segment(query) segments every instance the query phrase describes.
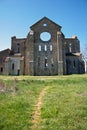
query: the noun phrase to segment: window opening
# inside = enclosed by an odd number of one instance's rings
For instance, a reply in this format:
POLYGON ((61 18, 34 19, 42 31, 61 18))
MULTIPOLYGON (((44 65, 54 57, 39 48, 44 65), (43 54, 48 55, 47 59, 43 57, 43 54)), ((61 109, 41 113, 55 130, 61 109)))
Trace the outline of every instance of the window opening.
POLYGON ((50 51, 54 50, 53 49, 52 45, 50 45, 50 51))
POLYGON ((54 62, 52 57, 51 59, 51 64, 52 68, 54 66, 54 62))
POLYGON ((72 49, 71 46, 71 42, 69 45, 69 51, 71 54, 72 49))
POLYGON ((39 45, 39 51, 41 51, 41 45, 39 45))
POLYGON ((45 45, 44 48, 45 51, 47 51, 47 45, 45 45))
POLYGON ((14 62, 12 65, 12 70, 14 70, 14 62))
POLYGON ((18 50, 17 50, 19 54, 20 52, 20 43, 17 43, 17 46, 18 50))
POLYGON ((48 25, 45 23, 42 25, 45 27, 48 25))
POLYGON ((51 34, 48 32, 42 32, 40 35, 40 39, 45 42, 49 41, 51 38, 51 34))
POLYGON ((46 56, 45 59, 45 67, 48 67, 48 61, 46 56))
POLYGON ((17 43, 17 46, 20 46, 20 43, 17 43))

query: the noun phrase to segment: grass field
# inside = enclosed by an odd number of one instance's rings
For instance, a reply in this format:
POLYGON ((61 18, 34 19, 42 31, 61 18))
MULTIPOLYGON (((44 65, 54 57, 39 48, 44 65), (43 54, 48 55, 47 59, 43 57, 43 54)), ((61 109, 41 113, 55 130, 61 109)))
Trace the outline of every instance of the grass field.
POLYGON ((0 130, 87 130, 87 75, 71 75, 69 76, 50 76, 46 77, 46 76, 41 77, 37 76, 36 77, 32 76, 22 76, 16 77, 4 76, 0 76, 0 130), (35 116, 34 117, 36 111, 37 115, 35 116), (35 117, 35 121, 33 121, 34 119, 35 117))

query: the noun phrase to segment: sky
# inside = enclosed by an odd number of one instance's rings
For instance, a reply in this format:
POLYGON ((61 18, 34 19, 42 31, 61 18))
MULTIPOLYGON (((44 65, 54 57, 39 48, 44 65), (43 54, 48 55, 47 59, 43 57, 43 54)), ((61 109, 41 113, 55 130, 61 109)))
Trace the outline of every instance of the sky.
POLYGON ((30 28, 29 27, 38 21, 45 16, 61 26, 62 26, 62 31, 67 39, 68 38, 72 37, 72 35, 76 35, 80 41, 81 52, 87 43, 87 0, 0 0, 0 51, 9 48, 11 48, 11 38, 12 36, 16 36, 18 38, 26 38, 28 33, 29 33, 30 28))

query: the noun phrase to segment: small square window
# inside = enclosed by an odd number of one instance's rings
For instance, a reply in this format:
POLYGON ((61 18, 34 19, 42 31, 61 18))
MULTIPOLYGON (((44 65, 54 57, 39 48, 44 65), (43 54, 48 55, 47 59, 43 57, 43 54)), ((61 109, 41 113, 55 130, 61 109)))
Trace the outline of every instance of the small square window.
POLYGON ((17 43, 17 46, 20 46, 20 43, 17 43))

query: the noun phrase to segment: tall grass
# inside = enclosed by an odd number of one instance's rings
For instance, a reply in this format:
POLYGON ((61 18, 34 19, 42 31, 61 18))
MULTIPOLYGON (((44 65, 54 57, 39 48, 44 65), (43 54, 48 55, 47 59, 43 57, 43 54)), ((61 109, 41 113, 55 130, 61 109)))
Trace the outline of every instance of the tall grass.
MULTIPOLYGON (((0 130, 27 130, 31 128, 29 127, 33 124, 31 123, 32 117, 32 112, 37 99, 40 92, 44 86, 44 82, 43 81, 29 80, 21 80, 23 81, 19 81, 16 83, 16 87, 19 89, 16 91, 7 91, 3 93, 0 94, 0 130)), ((6 84, 9 85, 7 84, 13 85, 12 81, 7 80, 6 82, 5 80, 5 84, 6 84)))
POLYGON ((41 110, 42 114, 41 120, 41 124, 43 127, 39 129, 42 130, 87 130, 87 78, 81 78, 81 79, 77 77, 77 78, 68 79, 64 80, 57 80, 53 81, 47 94, 45 95, 44 100, 44 104, 41 110))
POLYGON ((40 93, 43 89, 44 87, 49 86, 49 88, 43 98, 43 101, 41 110, 41 114, 39 124, 37 130, 87 130, 87 75, 74 75, 70 76, 55 76, 41 77, 37 76, 37 77, 28 76, 24 77, 25 76, 13 77, 1 76, 0 79, 0 83, 4 85, 6 87, 6 91, 2 92, 1 90, 0 94, 0 130, 31 130, 32 123, 33 117, 34 108, 40 93), (15 77, 18 80, 14 81, 15 77))

